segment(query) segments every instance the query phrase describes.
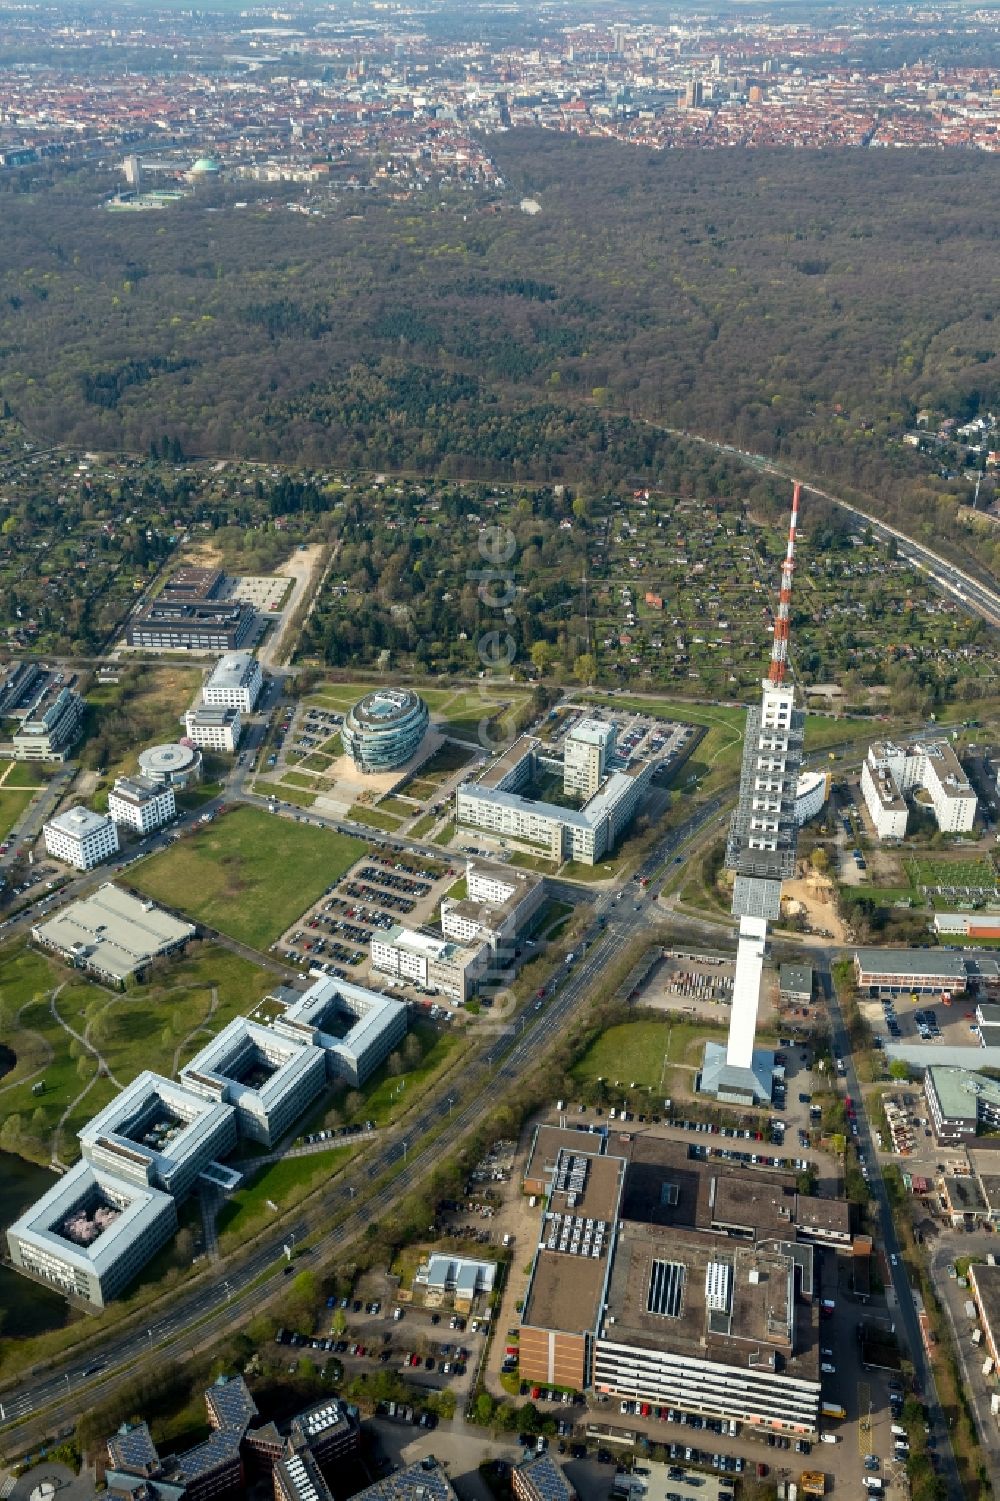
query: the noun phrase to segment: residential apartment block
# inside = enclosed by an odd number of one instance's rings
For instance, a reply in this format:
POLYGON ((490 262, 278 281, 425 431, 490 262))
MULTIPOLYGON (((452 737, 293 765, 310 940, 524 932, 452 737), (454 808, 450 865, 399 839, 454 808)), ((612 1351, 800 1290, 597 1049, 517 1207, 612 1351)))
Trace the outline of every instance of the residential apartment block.
POLYGON ((580 722, 566 735, 564 743, 564 770, 563 789, 568 794, 576 793, 586 800, 595 795, 607 773, 608 763, 616 743, 616 731, 614 726, 597 720, 588 719, 580 722))
POLYGON ((967 832, 974 827, 978 801, 952 747, 946 740, 900 745, 890 742, 876 742, 869 747, 862 771, 861 790, 876 832, 881 839, 900 839, 905 836, 908 820, 907 793, 923 790, 941 832, 967 832))

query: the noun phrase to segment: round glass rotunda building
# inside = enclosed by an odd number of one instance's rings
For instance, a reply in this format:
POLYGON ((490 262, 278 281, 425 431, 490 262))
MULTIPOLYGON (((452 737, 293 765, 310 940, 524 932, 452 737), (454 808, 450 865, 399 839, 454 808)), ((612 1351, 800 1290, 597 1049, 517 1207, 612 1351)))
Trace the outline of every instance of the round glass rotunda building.
POLYGON ((379 688, 364 696, 348 713, 343 723, 342 737, 345 750, 361 770, 369 772, 388 770, 402 765, 412 757, 428 729, 429 717, 427 706, 418 694, 407 688, 379 688))

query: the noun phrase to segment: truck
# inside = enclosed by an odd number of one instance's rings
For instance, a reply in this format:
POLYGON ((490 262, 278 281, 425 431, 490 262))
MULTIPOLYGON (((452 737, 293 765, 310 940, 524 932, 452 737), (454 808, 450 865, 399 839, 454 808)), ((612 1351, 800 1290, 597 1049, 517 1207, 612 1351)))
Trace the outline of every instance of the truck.
POLYGON ((982 1329, 977 1327, 972 1333, 972 1343, 977 1346, 982 1342, 982 1329))
POLYGON ((821 1414, 824 1418, 842 1420, 846 1417, 846 1411, 843 1405, 825 1401, 821 1405, 821 1414))
POLYGON ((575 952, 571 951, 567 955, 565 961, 566 966, 569 967, 574 963, 576 957, 575 952))
POLYGON ((992 1374, 994 1367, 994 1363, 992 1358, 988 1358, 983 1362, 982 1373, 984 1376, 988 1376, 992 1374))
POLYGON ((965 1301, 964 1308, 966 1317, 974 1321, 977 1315, 975 1303, 971 1299, 965 1301))
POLYGON ((890 1427, 890 1432, 893 1437, 907 1438, 908 1434, 907 1429, 901 1425, 894 1423, 890 1427))
POLYGON ((821 1497, 825 1496, 826 1478, 825 1473, 814 1471, 803 1471, 800 1477, 800 1484, 804 1495, 821 1497))

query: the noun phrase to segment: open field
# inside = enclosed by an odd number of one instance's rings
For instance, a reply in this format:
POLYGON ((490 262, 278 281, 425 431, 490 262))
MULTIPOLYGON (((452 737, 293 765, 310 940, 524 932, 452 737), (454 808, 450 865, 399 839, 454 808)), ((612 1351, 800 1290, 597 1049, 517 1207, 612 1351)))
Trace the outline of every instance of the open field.
POLYGON ((582 1085, 593 1085, 602 1079, 610 1086, 618 1085, 656 1090, 661 1086, 667 1066, 673 1064, 694 1067, 700 1064, 704 1042, 724 1036, 723 1028, 713 1028, 703 1023, 665 1019, 629 1022, 610 1027, 572 1067, 572 1075, 582 1085))
POLYGON ((88 768, 102 771, 102 787, 111 787, 116 776, 135 773, 137 749, 150 745, 177 740, 184 731, 180 720, 200 688, 203 673, 199 667, 181 664, 173 665, 125 664, 118 684, 95 684, 86 692, 92 731, 81 752, 81 761, 88 768))
POLYGON ((220 1237, 225 1236, 224 1250, 235 1246, 275 1217, 275 1211, 269 1208, 268 1201, 277 1206, 278 1211, 283 1211, 333 1176, 352 1155, 352 1146, 342 1146, 324 1152, 296 1157, 288 1157, 268 1165, 226 1200, 218 1215, 217 1226, 220 1237))
POLYGON ((0 840, 4 839, 21 817, 31 802, 34 793, 27 790, 18 790, 8 791, 5 786, 0 792, 0 840))
POLYGON ((264 949, 284 932, 298 916, 364 852, 364 844, 355 839, 267 814, 248 807, 239 807, 133 869, 133 884, 152 898, 253 947, 264 949))
POLYGON ((0 1144, 33 1160, 47 1163, 53 1147, 65 1163, 79 1156, 74 1133, 116 1094, 115 1080, 123 1086, 146 1067, 170 1076, 235 1015, 251 1010, 271 986, 270 977, 247 960, 211 943, 195 942, 184 955, 154 965, 148 981, 125 992, 108 990, 42 953, 15 944, 0 952, 0 991, 4 1006, 3 1038, 18 1058, 14 1069, 0 1080, 0 1144), (88 1041, 104 1057, 110 1077, 101 1076, 95 1052, 74 1040, 69 1029, 88 1041), (31 1093, 37 1083, 45 1085, 41 1095, 31 1093))

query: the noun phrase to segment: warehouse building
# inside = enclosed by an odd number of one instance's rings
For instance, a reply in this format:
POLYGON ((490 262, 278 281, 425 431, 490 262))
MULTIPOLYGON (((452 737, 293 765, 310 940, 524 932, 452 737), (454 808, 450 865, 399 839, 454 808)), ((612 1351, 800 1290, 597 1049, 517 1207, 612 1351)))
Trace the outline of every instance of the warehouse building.
POLYGON ((205 1099, 184 1086, 145 1070, 78 1133, 83 1157, 96 1169, 140 1184, 159 1188, 180 1201, 190 1192, 200 1174, 216 1159, 230 1154, 237 1144, 235 1111, 228 1104, 205 1099))
POLYGON ((404 765, 415 754, 425 735, 429 724, 429 714, 425 702, 412 690, 400 688, 380 688, 365 696, 349 710, 342 726, 343 747, 359 769, 365 772, 385 771, 404 765))
POLYGON ((456 791, 456 818, 459 825, 487 830, 497 835, 541 847, 550 857, 561 862, 569 858, 591 866, 612 850, 633 819, 646 795, 657 763, 653 761, 636 762, 610 772, 593 795, 578 810, 527 798, 521 790, 530 786, 540 760, 540 742, 524 735, 474 781, 461 784, 456 791))
POLYGON ((924 1073, 924 1091, 936 1139, 940 1143, 960 1142, 976 1137, 980 1125, 993 1132, 1000 1126, 1000 1083, 986 1076, 955 1066, 928 1066, 924 1073))
POLYGON ((967 989, 969 975, 962 954, 938 949, 891 949, 863 948, 855 951, 854 964, 856 983, 859 988, 868 990, 872 995, 906 993, 927 994, 962 994, 967 989))
POLYGON ((240 712, 237 708, 225 708, 207 707, 202 705, 188 710, 185 715, 186 738, 198 747, 228 754, 235 753, 243 730, 240 712))
POLYGON ((881 839, 900 839, 905 836, 908 820, 907 794, 922 788, 941 832, 961 832, 973 829, 977 808, 977 799, 952 747, 946 740, 900 745, 887 741, 873 744, 869 747, 861 775, 861 790, 876 832, 881 839))
POLYGON ((546 891, 544 878, 530 872, 503 865, 471 860, 466 865, 467 896, 461 899, 446 897, 441 902, 441 929, 445 938, 466 946, 488 944, 492 966, 512 957, 515 946, 529 927, 531 920, 545 903, 546 891))
POLYGON ((299 997, 288 996, 286 1008, 273 1024, 274 1032, 323 1050, 328 1079, 345 1079, 355 1088, 363 1084, 406 1037, 408 1018, 407 1006, 376 991, 313 971, 313 985, 299 997))
POLYGON ((203 688, 202 699, 207 707, 237 708, 243 716, 248 716, 253 712, 263 687, 263 674, 260 664, 249 650, 229 653, 222 657, 213 669, 203 688))
POLYGON ((660 1404, 803 1436, 815 1432, 819 1417, 818 1306, 815 1256, 818 1245, 848 1253, 854 1247, 849 1202, 798 1194, 792 1174, 688 1158, 686 1145, 632 1134, 581 1133, 547 1125, 537 1128, 525 1169, 524 1187, 543 1196, 541 1230, 521 1318, 519 1372, 525 1380, 660 1404))
POLYGON ((72 1297, 99 1309, 119 1295, 151 1256, 174 1234, 178 1222, 174 1197, 153 1185, 127 1180, 88 1161, 79 1162, 67 1172, 7 1230, 7 1243, 14 1267, 72 1297))
POLYGON ((116 825, 109 815, 94 812, 82 805, 77 805, 56 815, 42 827, 47 852, 55 858, 83 870, 89 870, 117 852, 119 847, 116 825))
POLYGON ((461 1003, 473 994, 477 982, 489 971, 490 951, 486 943, 460 944, 394 924, 390 928, 372 936, 370 943, 371 966, 374 970, 427 990, 444 994, 461 1003))
POLYGON ((85 970, 116 986, 123 986, 130 977, 139 973, 153 960, 181 949, 197 933, 194 925, 176 918, 155 906, 150 900, 128 894, 109 882, 95 892, 70 904, 45 921, 35 925, 32 930, 33 940, 57 953, 68 963, 85 970))
POLYGON ((236 1112, 237 1126, 240 1136, 271 1148, 320 1093, 326 1083, 326 1065, 322 1051, 242 1017, 235 1018, 185 1066, 179 1077, 183 1086, 198 1095, 232 1106, 236 1112))
POLYGON ((174 788, 140 776, 134 778, 118 777, 108 798, 108 811, 115 823, 129 827, 141 835, 146 835, 170 821, 177 814, 174 788))

